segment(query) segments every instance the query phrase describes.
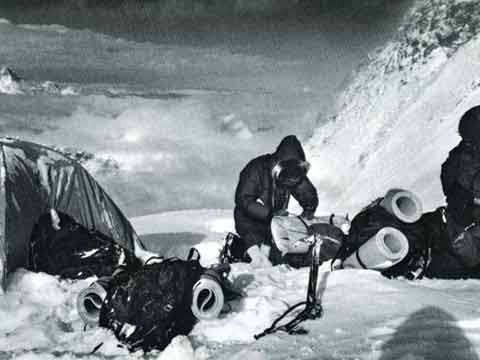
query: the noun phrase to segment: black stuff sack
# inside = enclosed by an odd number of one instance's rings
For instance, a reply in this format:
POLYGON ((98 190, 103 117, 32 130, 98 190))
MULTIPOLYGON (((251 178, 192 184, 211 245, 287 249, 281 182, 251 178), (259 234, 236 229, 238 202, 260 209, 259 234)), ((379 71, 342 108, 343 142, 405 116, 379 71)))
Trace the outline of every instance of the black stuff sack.
POLYGON ((146 264, 138 271, 131 273, 126 271, 118 274, 111 281, 107 295, 100 311, 99 326, 111 329, 119 341, 127 346, 130 351, 142 350, 146 352, 156 349, 163 350, 176 335, 188 335, 197 320, 191 310, 193 285, 199 280, 204 270, 197 259, 193 259, 192 250, 187 261, 175 258, 146 264))
POLYGON ((370 204, 354 217, 351 223, 351 227, 348 235, 338 257, 344 260, 353 253, 384 227, 392 227, 402 232, 406 237, 409 243, 409 251, 406 257, 396 265, 381 272, 387 277, 394 277, 403 276, 409 278, 416 278, 422 276, 429 261, 429 257, 427 240, 425 236, 423 222, 420 220, 413 223, 407 223, 403 222, 390 213, 379 204, 383 198, 379 198, 370 204))

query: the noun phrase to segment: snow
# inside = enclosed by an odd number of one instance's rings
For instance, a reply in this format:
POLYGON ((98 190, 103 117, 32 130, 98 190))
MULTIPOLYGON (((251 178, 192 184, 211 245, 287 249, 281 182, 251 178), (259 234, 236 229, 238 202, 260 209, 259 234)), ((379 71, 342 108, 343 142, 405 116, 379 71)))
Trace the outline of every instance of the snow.
POLYGON ((222 246, 225 234, 230 231, 234 232, 233 215, 232 210, 191 210, 189 211, 181 211, 150 215, 135 218, 131 221, 134 227, 139 234, 143 234, 143 241, 148 247, 161 254, 168 257, 178 256, 182 258, 186 257, 190 248, 194 245, 202 254, 201 261, 202 265, 207 266, 218 262, 218 256, 222 246))
MULTIPOLYGON (((235 152, 258 153, 267 146, 252 143, 273 125, 282 129, 266 135, 269 147, 292 119, 302 119, 302 127, 317 122, 319 107, 310 105, 320 97, 318 82, 293 81, 294 92, 285 91, 292 78, 280 75, 279 69, 292 73, 306 64, 275 60, 267 56, 238 55, 225 50, 162 46, 136 43, 84 31, 69 31, 57 26, 19 26, 0 20, 1 55, 32 77, 21 84, 25 94, 1 95, 1 125, 45 142, 63 141, 62 146, 82 143, 90 146, 78 155, 89 159, 97 174, 106 169, 105 182, 116 191, 129 211, 142 203, 162 202, 173 208, 191 208, 224 201, 212 200, 212 194, 233 195, 232 186, 242 159, 235 152), (154 73, 169 79, 178 72, 197 81, 208 71, 218 74, 212 90, 205 86, 190 89, 190 83, 176 77, 173 88, 144 82, 154 73), (70 83, 67 72, 58 71, 65 62, 75 74, 85 76, 84 83, 70 83), (133 81, 123 70, 138 65, 133 81), (109 71, 125 76, 108 84, 109 71), (107 84, 87 83, 100 73, 107 84), (272 84, 266 91, 257 91, 261 83, 272 84), (30 49, 35 58, 24 57, 23 49, 30 49), (225 69, 233 64, 239 68, 233 74, 225 69), (258 76, 262 81, 241 88, 258 76), (191 187, 196 191, 185 195, 182 189, 191 187), (37 66, 45 61, 55 70, 37 66), (81 57, 75 49, 81 49, 89 56, 81 57), (279 83, 283 91, 271 95, 279 83), (135 53, 141 53, 142 64, 138 64, 135 53), (166 135, 159 135, 159 123, 166 135), (127 82, 144 83, 137 87, 127 82)), ((20 270, 10 276, 8 288, 0 297, 0 359, 97 359, 152 358, 180 360, 237 359, 381 359, 478 359, 480 351, 480 310, 478 306, 479 280, 390 280, 373 271, 348 269, 330 272, 329 263, 321 266, 318 293, 325 311, 322 318, 303 323, 309 334, 293 336, 278 332, 255 341, 253 336, 268 327, 274 319, 292 305, 305 299, 309 269, 293 269, 286 266, 256 269, 247 264, 233 264, 230 279, 246 296, 230 303, 230 310, 214 320, 199 322, 188 337, 177 337, 163 353, 129 354, 106 329, 84 328, 75 307, 76 295, 94 280, 60 281, 57 277, 20 270)), ((417 1, 396 38, 380 50, 356 75, 337 102, 332 116, 320 119, 306 148, 312 165, 311 177, 320 191, 320 213, 353 213, 392 187, 408 188, 421 197, 426 211, 444 203, 439 181, 440 165, 457 141, 456 128, 461 113, 480 101, 480 40, 475 32, 477 20, 475 1, 417 1), (423 24, 440 24, 439 37, 423 30, 423 24), (455 41, 445 42, 453 32, 455 41)), ((226 233, 234 228, 231 210, 205 209, 163 212, 132 218, 132 223, 150 250, 165 256, 184 256, 193 245, 200 251, 202 265, 215 264, 226 233)))
POLYGON ((128 353, 123 349, 119 349, 109 333, 103 329, 96 329, 92 331, 83 331, 83 325, 75 309, 76 296, 81 289, 90 283, 86 281, 71 282, 67 281, 62 282, 52 276, 40 273, 36 274, 19 269, 10 279, 8 290, 0 298, 0 310, 2 321, 0 331, 0 352, 8 357, 17 356, 27 359, 43 359, 50 358, 51 354, 56 354, 68 360, 75 356, 71 354, 88 355, 98 343, 104 343, 99 352, 105 356, 115 356, 128 353))
MULTIPOLYGON (((290 358, 301 359, 321 358, 336 359, 437 358, 444 353, 454 359, 476 359, 475 352, 480 351, 480 310, 476 301, 480 285, 479 280, 431 280, 409 281, 402 279, 390 280, 373 271, 361 270, 343 270, 330 272, 329 264, 324 264, 320 271, 318 293, 324 309, 323 318, 303 323, 309 334, 293 336, 282 333, 272 334, 255 342, 253 336, 268 327, 272 321, 290 306, 305 299, 308 275, 308 269, 293 269, 286 266, 256 269, 247 264, 233 264, 230 278, 234 285, 246 294, 243 298, 230 303, 230 310, 214 320, 199 322, 188 337, 178 337, 163 353, 155 352, 151 355, 163 359, 286 359, 290 358)), ((123 348, 118 348, 116 338, 106 330, 95 328, 84 329, 75 307, 76 295, 94 279, 78 281, 59 281, 56 277, 19 270, 10 279, 8 291, 0 297, 0 352, 8 357, 49 360, 53 354, 66 360, 82 357, 123 359, 132 356, 123 348), (99 343, 104 343, 94 355, 88 355, 99 343)), ((162 253, 162 240, 168 240, 168 235, 177 234, 176 242, 189 241, 189 232, 201 233, 203 237, 197 245, 203 258, 214 263, 225 234, 232 226, 229 212, 220 210, 192 210, 158 214, 131 219, 142 237, 157 234, 159 238, 156 249, 162 253)), ((139 352, 134 357, 143 357, 139 352)))
POLYGON ((0 71, 0 95, 15 95, 38 94, 38 93, 52 95, 70 96, 79 95, 78 91, 74 87, 70 85, 63 88, 58 84, 52 81, 47 81, 40 83, 30 82, 26 82, 19 78, 12 70, 7 67, 3 67, 0 71))
POLYGON ((172 341, 167 347, 161 354, 158 358, 160 360, 195 360, 195 355, 194 350, 188 337, 184 336, 176 336, 172 341))
POLYGON ((15 74, 11 72, 11 70, 5 67, 4 67, 0 69, 0 94, 9 94, 13 95, 17 94, 21 94, 23 93, 20 86, 20 82, 15 78, 15 74))

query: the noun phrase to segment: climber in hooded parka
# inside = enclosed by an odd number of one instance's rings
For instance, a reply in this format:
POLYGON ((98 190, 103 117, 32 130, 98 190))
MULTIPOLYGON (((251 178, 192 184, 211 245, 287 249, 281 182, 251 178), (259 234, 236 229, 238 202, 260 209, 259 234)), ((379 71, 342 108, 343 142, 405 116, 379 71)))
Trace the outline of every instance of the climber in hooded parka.
POLYGON ((432 277, 480 277, 480 106, 475 106, 464 113, 460 120, 458 130, 461 140, 457 146, 451 150, 448 157, 442 166, 441 173, 442 188, 446 198, 447 207, 438 209, 434 214, 428 216, 427 225, 435 224, 428 228, 432 238, 432 262, 428 271, 432 277))
POLYGON ((260 245, 265 244, 271 248, 269 258, 275 265, 279 260, 271 241, 270 223, 273 216, 279 214, 286 213, 290 195, 294 197, 303 209, 302 216, 308 219, 313 216, 318 204, 317 191, 307 176, 309 167, 303 148, 296 136, 290 135, 282 140, 274 153, 262 155, 250 161, 241 171, 235 195, 235 207, 234 214, 236 230, 243 240, 246 251, 251 258, 253 262, 264 264, 268 262, 266 254, 260 251, 260 245))

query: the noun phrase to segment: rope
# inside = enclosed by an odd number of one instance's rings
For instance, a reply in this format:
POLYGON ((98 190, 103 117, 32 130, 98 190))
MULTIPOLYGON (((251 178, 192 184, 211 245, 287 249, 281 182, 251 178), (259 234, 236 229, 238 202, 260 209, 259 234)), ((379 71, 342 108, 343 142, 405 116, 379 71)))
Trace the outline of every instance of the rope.
POLYGON ((305 300, 294 305, 289 308, 279 317, 274 321, 270 327, 266 329, 261 333, 254 335, 254 338, 257 340, 269 334, 271 334, 275 332, 280 330, 288 332, 287 327, 297 319, 299 315, 303 313, 303 311, 300 313, 292 320, 286 324, 281 326, 277 327, 277 324, 282 320, 290 313, 294 310, 299 307, 308 304, 305 300))
POLYGON ((274 333, 278 331, 283 331, 291 335, 301 335, 306 334, 309 332, 303 328, 298 328, 298 325, 303 321, 311 319, 311 320, 319 318, 323 315, 323 307, 319 304, 313 304, 307 301, 303 301, 296 304, 289 308, 279 317, 274 321, 270 327, 266 329, 261 333, 254 335, 255 341, 267 335, 274 333), (291 320, 284 325, 278 326, 276 325, 285 318, 289 314, 294 310, 303 305, 306 307, 291 320))
POLYGON ((303 218, 299 215, 295 216, 301 221, 307 230, 308 232, 309 226, 303 218))
POLYGON ((96 346, 94 348, 90 353, 90 355, 94 354, 105 344, 102 342, 100 343, 96 346))

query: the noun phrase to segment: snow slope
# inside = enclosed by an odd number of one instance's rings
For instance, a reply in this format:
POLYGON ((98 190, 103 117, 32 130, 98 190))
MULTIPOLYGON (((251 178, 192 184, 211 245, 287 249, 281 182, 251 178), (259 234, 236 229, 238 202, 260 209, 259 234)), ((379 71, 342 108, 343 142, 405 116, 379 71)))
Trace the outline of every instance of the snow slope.
POLYGON ((480 102, 480 41, 477 35, 480 22, 480 7, 478 1, 433 0, 429 1, 418 1, 407 16, 396 38, 372 56, 371 62, 364 66, 355 76, 348 88, 337 101, 336 110, 327 125, 317 128, 309 142, 308 149, 313 166, 311 175, 321 192, 321 210, 354 213, 373 199, 384 194, 389 187, 403 187, 413 190, 423 199, 426 209, 431 209, 443 204, 439 176, 441 163, 446 159, 448 152, 459 140, 456 129, 459 118, 466 110, 480 102))

